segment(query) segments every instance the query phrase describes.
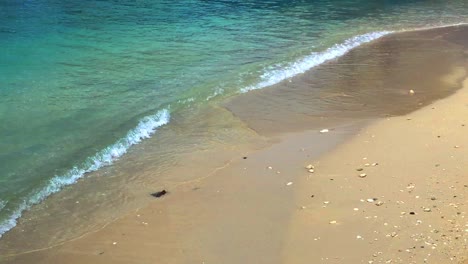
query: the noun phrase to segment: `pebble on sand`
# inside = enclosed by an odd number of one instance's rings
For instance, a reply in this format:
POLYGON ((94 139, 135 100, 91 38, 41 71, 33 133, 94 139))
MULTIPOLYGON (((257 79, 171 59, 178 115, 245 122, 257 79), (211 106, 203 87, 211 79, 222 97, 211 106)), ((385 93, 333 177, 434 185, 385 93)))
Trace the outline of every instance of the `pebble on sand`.
POLYGON ((410 95, 415 94, 415 91, 411 89, 410 91, 409 89, 409 94, 412 94, 410 95))

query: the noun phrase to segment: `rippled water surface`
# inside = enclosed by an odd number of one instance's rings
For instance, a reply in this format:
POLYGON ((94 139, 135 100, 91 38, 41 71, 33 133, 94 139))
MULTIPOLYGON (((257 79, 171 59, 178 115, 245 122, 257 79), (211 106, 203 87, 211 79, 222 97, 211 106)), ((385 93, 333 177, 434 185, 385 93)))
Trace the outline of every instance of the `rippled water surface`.
POLYGON ((0 0, 0 235, 12 228, 23 211, 66 185, 72 184, 87 172, 94 171, 122 156, 131 146, 152 135, 157 136, 157 129, 164 125, 171 126, 171 117, 197 106, 217 101, 238 93, 267 87, 345 53, 352 48, 386 34, 391 31, 467 22, 468 6, 467 1, 369 1, 359 0, 337 1, 211 1, 193 0, 171 1, 35 1, 0 0))

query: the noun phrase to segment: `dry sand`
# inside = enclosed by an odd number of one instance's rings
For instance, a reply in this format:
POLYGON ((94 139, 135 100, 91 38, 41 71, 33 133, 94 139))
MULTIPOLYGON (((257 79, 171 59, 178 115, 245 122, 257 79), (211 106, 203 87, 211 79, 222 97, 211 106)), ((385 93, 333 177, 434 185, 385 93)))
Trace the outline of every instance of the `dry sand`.
MULTIPOLYGON (((316 168, 314 175, 301 181, 297 193, 297 206, 304 206, 303 210, 296 211, 291 222, 289 237, 284 250, 285 263, 461 263, 468 254, 468 80, 464 80, 464 89, 454 95, 408 115, 382 120, 362 130, 357 136, 331 153, 313 162, 316 168)), ((464 75, 464 69, 458 69, 455 75, 464 75)))

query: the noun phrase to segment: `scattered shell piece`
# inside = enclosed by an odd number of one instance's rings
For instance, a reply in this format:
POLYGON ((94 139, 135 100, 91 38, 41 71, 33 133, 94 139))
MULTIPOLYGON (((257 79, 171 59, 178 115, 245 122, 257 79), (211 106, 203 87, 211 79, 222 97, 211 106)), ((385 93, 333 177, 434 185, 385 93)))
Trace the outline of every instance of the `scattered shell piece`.
POLYGON ((372 164, 367 163, 364 164, 365 167, 368 167, 372 164))
POLYGON ((306 169, 314 169, 314 166, 311 164, 310 164, 306 166, 306 169))
POLYGON ((323 204, 329 204, 331 202, 327 201, 324 201, 323 204))
POLYGON ((359 211, 359 208, 353 208, 354 211, 359 211))
POLYGON ((116 242, 111 243, 114 245, 115 245, 118 243, 116 242))
POLYGON ((266 167, 271 170, 272 169, 274 169, 270 166, 266 167))
POLYGON ((410 91, 409 89, 409 94, 415 94, 415 91, 411 89, 410 91))
POLYGON ((355 237, 358 239, 363 239, 362 236, 358 235, 355 237))
POLYGON ((314 173, 314 169, 309 169, 308 172, 310 173, 314 173))
POLYGON ((370 198, 366 200, 368 201, 366 202, 373 203, 374 201, 374 199, 370 198))
POLYGON ((379 164, 377 163, 372 163, 371 166, 377 166, 379 164))
POLYGON ((359 175, 360 178, 364 178, 368 175, 366 173, 362 173, 360 174, 359 175))
POLYGON ((329 131, 329 129, 324 129, 320 130, 320 133, 328 133, 329 131))
POLYGON ((424 212, 431 212, 431 208, 424 208, 424 212))
POLYGON ((293 184, 293 182, 289 182, 285 185, 289 186, 293 184))
POLYGON ((337 224, 337 221, 333 220, 334 221, 330 221, 329 224, 337 224))
POLYGON ((377 206, 380 206, 384 204, 382 201, 378 201, 374 204, 377 206))

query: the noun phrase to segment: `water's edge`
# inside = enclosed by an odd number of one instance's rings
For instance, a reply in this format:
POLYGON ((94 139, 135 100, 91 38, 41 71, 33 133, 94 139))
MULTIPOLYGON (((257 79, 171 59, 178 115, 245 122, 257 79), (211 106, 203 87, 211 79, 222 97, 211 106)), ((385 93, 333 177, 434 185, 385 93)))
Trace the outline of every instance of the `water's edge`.
MULTIPOLYGON (((33 206, 42 202, 49 196, 58 192, 66 186, 72 185, 88 173, 96 171, 103 167, 113 164, 118 158, 122 156, 133 146, 154 135, 158 128, 170 123, 171 117, 171 107, 169 106, 152 115, 144 117, 139 121, 135 128, 127 132, 126 136, 122 138, 113 144, 103 149, 80 164, 70 169, 66 174, 55 176, 51 179, 43 186, 35 191, 15 209, 9 218, 0 223, 0 238, 7 232, 16 226, 18 220, 22 215, 24 211, 28 210, 33 206)), ((356 36, 346 40, 340 44, 336 44, 322 52, 314 52, 307 56, 299 60, 289 64, 280 70, 267 71, 261 77, 261 81, 254 85, 239 89, 239 93, 244 93, 253 90, 261 89, 271 86, 305 72, 328 61, 342 56, 354 48, 382 37, 389 34, 410 31, 431 29, 429 28, 414 29, 395 32, 387 31, 373 32, 356 36)), ((440 26, 431 28, 439 28, 460 25, 464 25, 464 23, 460 24, 440 26)), ((0 200, 0 209, 6 205, 0 200)))

